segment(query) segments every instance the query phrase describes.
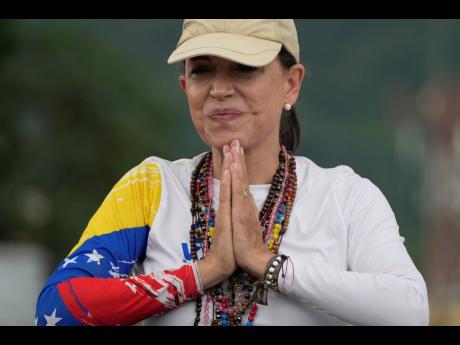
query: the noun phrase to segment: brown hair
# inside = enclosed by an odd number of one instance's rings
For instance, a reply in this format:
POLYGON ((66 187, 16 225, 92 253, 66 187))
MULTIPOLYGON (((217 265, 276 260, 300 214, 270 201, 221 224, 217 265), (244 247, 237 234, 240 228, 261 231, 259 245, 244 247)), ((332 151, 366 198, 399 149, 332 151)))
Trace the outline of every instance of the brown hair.
MULTIPOLYGON (((291 110, 287 111, 283 109, 281 114, 280 123, 280 130, 279 134, 280 144, 284 145, 286 149, 294 153, 300 144, 300 140, 301 132, 296 110, 295 110, 294 105, 291 110)), ((294 58, 283 46, 278 56, 283 67, 287 69, 296 64, 296 60, 294 58)))

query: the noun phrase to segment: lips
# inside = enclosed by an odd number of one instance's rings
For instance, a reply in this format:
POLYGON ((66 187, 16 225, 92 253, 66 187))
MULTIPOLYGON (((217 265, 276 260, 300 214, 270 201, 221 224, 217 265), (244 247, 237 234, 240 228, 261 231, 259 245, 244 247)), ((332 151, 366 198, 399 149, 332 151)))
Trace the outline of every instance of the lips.
POLYGON ((221 109, 215 109, 211 111, 207 116, 213 120, 220 121, 229 121, 241 116, 242 112, 237 109, 233 108, 223 108, 221 109))

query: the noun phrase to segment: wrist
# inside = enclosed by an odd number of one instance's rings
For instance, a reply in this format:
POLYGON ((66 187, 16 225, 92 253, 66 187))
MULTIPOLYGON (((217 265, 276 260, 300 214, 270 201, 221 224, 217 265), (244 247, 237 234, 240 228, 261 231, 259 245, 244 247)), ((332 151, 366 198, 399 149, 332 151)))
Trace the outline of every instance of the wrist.
POLYGON ((203 290, 207 289, 221 282, 228 277, 232 273, 225 272, 218 263, 217 263, 212 259, 212 255, 202 260, 197 261, 197 266, 199 273, 203 290))
POLYGON ((255 277, 259 280, 263 279, 264 274, 267 264, 274 255, 275 254, 267 249, 265 249, 258 254, 252 255, 247 255, 244 261, 238 263, 241 268, 255 277))
MULTIPOLYGON (((262 279, 262 283, 268 287, 272 288, 275 291, 279 292, 278 282, 278 278, 280 273, 283 268, 284 262, 289 258, 283 254, 276 254, 268 262, 262 279)), ((284 270, 283 272, 283 278, 284 276, 284 270)))
POLYGON ((268 289, 270 288, 279 293, 278 280, 279 274, 282 269, 284 262, 289 258, 283 254, 276 254, 271 257, 271 259, 267 262, 262 279, 259 279, 258 288, 256 292, 256 297, 255 302, 264 305, 268 305, 267 299, 268 289))

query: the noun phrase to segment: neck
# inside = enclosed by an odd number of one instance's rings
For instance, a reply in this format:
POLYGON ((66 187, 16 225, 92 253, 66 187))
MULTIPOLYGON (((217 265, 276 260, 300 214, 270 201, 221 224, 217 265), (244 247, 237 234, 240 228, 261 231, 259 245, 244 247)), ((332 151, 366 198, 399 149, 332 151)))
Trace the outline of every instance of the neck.
MULTIPOLYGON (((279 153, 281 148, 279 144, 278 143, 270 145, 260 145, 260 147, 244 147, 244 154, 248 176, 249 185, 270 184, 279 164, 279 153)), ((213 172, 214 178, 221 180, 222 171, 221 170, 223 158, 222 148, 216 148, 212 147, 213 161, 213 172)))

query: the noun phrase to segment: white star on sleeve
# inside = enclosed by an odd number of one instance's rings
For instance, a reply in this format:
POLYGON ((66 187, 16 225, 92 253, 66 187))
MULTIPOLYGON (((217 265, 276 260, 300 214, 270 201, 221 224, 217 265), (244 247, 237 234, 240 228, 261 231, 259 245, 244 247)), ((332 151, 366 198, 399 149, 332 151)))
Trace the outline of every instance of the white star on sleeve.
POLYGON ((44 316, 46 320, 46 326, 55 326, 62 318, 57 317, 56 314, 56 307, 53 312, 50 316, 46 315, 44 315, 44 316))
POLYGON ((72 263, 76 263, 76 259, 78 258, 78 255, 76 256, 75 257, 71 259, 67 258, 64 259, 65 262, 64 263, 61 267, 61 268, 65 268, 68 264, 72 263))
POLYGON ((96 249, 93 249, 93 252, 90 254, 84 254, 89 257, 87 263, 93 262, 97 262, 98 265, 100 265, 100 260, 104 258, 104 257, 97 252, 96 249))

